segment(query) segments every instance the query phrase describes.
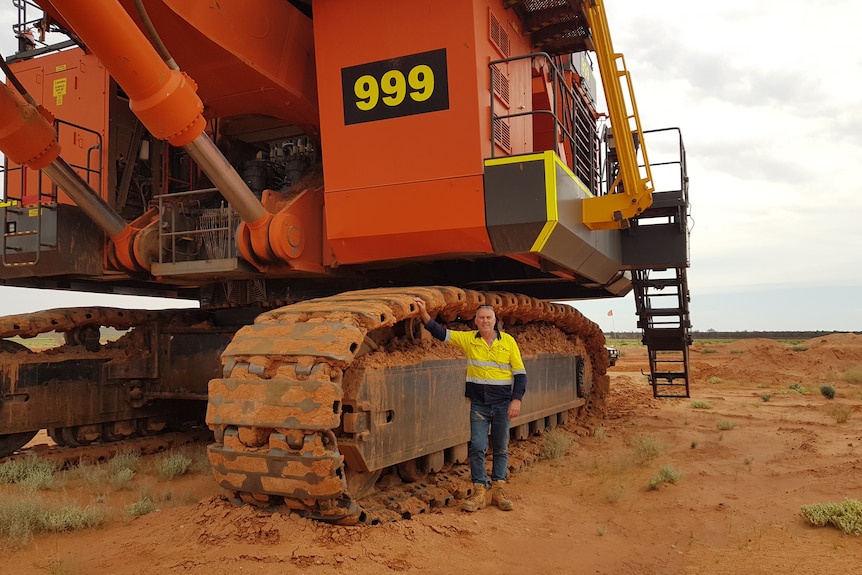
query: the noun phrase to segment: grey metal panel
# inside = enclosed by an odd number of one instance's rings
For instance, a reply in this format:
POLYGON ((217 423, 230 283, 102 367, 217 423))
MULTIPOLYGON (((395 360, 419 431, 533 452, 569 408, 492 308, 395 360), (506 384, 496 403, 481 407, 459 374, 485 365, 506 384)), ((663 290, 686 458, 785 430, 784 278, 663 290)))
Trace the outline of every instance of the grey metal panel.
POLYGON ((491 242, 496 254, 528 253, 547 220, 546 186, 545 182, 544 163, 539 160, 527 161, 486 167, 484 177, 486 224, 491 242))
POLYGON ((634 227, 627 231, 622 240, 622 247, 623 265, 628 269, 639 269, 669 267, 689 267, 687 240, 688 233, 681 231, 678 223, 668 223, 634 227))
POLYGON ((621 256, 620 249, 620 232, 616 230, 591 230, 582 223, 582 211, 583 201, 588 195, 575 179, 557 163, 556 168, 558 215, 559 222, 541 251, 542 256, 593 281, 603 284, 615 278, 620 269, 621 256))
MULTIPOLYGON (((412 366, 367 371, 362 375, 355 401, 358 406, 373 406, 373 412, 359 412, 369 432, 362 440, 347 442, 370 470, 378 469, 469 441, 469 401, 464 396, 465 361, 435 360, 412 366)), ((522 414, 512 423, 516 425, 583 404, 577 393, 577 357, 552 354, 524 358, 529 384, 522 406, 522 414)))
MULTIPOLYGON (((21 252, 7 249, 6 264, 13 264, 38 260, 35 265, 21 265, 10 267, 0 266, 0 279, 27 277, 45 277, 66 275, 89 276, 101 276, 104 271, 103 263, 104 253, 104 233, 76 206, 61 204, 52 209, 43 206, 41 213, 41 240, 37 242, 37 234, 6 237, 7 245, 11 248, 21 248, 21 252)), ((21 209, 7 214, 7 222, 13 222, 18 231, 37 229, 36 207, 21 209)))

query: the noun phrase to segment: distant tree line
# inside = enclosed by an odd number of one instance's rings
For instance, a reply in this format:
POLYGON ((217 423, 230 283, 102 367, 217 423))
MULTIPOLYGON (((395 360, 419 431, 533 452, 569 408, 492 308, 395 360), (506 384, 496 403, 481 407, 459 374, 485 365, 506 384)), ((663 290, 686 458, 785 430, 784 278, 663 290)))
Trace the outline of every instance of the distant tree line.
MULTIPOLYGON (((693 330, 691 333, 693 339, 741 339, 760 338, 780 340, 791 339, 796 339, 805 340, 840 333, 853 333, 858 335, 862 335, 860 331, 851 332, 841 331, 719 331, 711 329, 704 331, 693 330)), ((640 339, 643 334, 639 331, 635 332, 605 332, 606 337, 610 337, 616 339, 640 339)))

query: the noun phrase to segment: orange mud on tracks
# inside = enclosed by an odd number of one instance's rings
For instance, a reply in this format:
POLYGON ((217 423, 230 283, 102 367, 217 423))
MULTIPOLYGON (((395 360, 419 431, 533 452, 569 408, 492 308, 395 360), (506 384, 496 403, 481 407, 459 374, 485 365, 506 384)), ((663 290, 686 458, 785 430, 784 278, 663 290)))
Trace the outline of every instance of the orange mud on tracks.
MULTIPOLYGON (((479 292, 444 287, 364 290, 298 303, 260 315, 253 325, 241 329, 224 352, 225 377, 210 382, 207 422, 214 430, 216 443, 208 450, 217 480, 234 498, 263 507, 284 506, 308 517, 343 524, 390 519, 392 512, 409 517, 422 505, 389 504, 381 515, 357 504, 356 483, 369 487, 377 473, 398 464, 405 479, 405 464, 437 470, 465 460, 469 432, 463 395, 464 361, 457 351, 429 337, 416 319, 419 314, 414 297, 425 299, 429 312, 444 324, 474 317, 478 305, 493 304, 499 318, 521 343, 525 361, 535 360, 542 369, 533 369, 532 392, 525 399, 522 419, 513 421, 514 433, 524 437, 567 420, 569 411, 603 395, 607 388, 605 338, 596 325, 571 307, 507 293, 479 292)), ((465 488, 457 483, 429 489, 420 497, 433 507, 446 505, 451 498, 464 494, 465 488)))

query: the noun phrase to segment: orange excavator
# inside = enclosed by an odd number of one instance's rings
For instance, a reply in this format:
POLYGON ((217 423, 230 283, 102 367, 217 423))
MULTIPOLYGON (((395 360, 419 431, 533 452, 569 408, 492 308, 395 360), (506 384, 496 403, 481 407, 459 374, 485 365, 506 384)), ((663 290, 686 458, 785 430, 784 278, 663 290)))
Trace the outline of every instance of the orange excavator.
POLYGON ((13 453, 44 428, 59 446, 78 446, 144 435, 205 421, 214 434, 208 450, 216 479, 237 501, 280 506, 320 520, 345 523, 369 520, 362 502, 382 473, 394 470, 407 482, 466 461, 469 430, 462 389, 464 361, 422 332, 415 296, 446 326, 468 325, 479 305, 490 304, 523 348, 530 388, 511 432, 520 439, 566 421, 570 413, 597 407, 607 392, 609 359, 601 329, 564 301, 623 296, 633 290, 655 396, 688 396, 688 179, 680 130, 642 131, 625 59, 614 51, 602 0, 545 0, 104 0, 23 0, 14 30, 21 48, 2 63, 8 82, 0 90, 0 149, 5 155, 1 281, 9 286, 182 298, 199 302, 198 309, 151 311, 110 308, 61 308, 0 318, 0 454, 13 453), (32 354, 20 340, 54 331, 65 339, 54 349, 32 354), (661 138, 670 160, 650 163, 646 146, 661 138), (608 112, 599 112, 596 64, 608 112), (122 337, 106 343, 103 328, 121 329, 122 337), (659 169, 669 173, 667 189, 657 187, 659 169))

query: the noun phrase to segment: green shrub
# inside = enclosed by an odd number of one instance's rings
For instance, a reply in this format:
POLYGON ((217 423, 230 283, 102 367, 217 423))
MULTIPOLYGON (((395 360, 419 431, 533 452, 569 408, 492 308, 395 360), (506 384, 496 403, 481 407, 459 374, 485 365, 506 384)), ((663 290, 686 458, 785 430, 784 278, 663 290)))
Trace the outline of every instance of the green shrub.
POLYGON ((808 347, 803 345, 794 345, 790 347, 791 351, 796 352, 803 352, 808 350, 808 347))
POLYGON ((737 425, 736 422, 724 420, 725 421, 719 421, 717 424, 717 428, 720 430, 730 430, 732 429, 737 425))
POLYGON ((803 505, 800 512, 807 521, 816 526, 822 526, 831 525, 850 535, 862 536, 862 504, 857 500, 847 498, 844 502, 820 504, 803 505))
POLYGON ((107 470, 110 475, 116 475, 126 469, 133 471, 138 471, 140 464, 140 453, 129 451, 124 451, 118 453, 107 462, 107 470))
POLYGON ((808 389, 800 384, 796 383, 789 385, 789 389, 800 394, 809 394, 808 389))
POLYGON ((45 488, 53 483, 57 467, 54 462, 42 459, 35 456, 29 456, 25 458, 8 461, 0 465, 0 483, 12 483, 17 484, 27 491, 33 491, 45 488))
POLYGON ((171 453, 162 458, 159 462, 157 468, 158 475, 161 479, 166 480, 185 474, 189 469, 192 463, 192 459, 181 453, 171 453))
POLYGON ((126 511, 129 515, 138 516, 142 516, 148 514, 157 510, 157 506, 153 500, 149 490, 143 489, 140 494, 140 498, 136 501, 126 506, 126 511))
POLYGON ((46 506, 39 499, 30 497, 11 500, 0 500, 0 536, 9 541, 16 544, 26 542, 36 533, 63 532, 79 530, 100 526, 107 518, 106 512, 90 506, 83 508, 70 504, 63 504, 59 506, 46 506))
POLYGON ((695 409, 711 409, 711 405, 707 402, 702 400, 696 400, 691 402, 691 407, 695 409))
POLYGON ((660 466, 659 474, 652 478, 649 483, 649 490, 655 490, 663 483, 669 483, 673 484, 680 480, 684 475, 684 473, 675 471, 671 466, 667 465, 660 466))
POLYGON ((828 399, 834 399, 836 392, 834 388, 830 385, 824 385, 819 388, 821 395, 828 399))
POLYGON ((119 490, 126 488, 133 479, 136 472, 128 468, 124 468, 119 470, 115 473, 108 476, 108 482, 112 489, 119 490))
POLYGON ((771 398, 771 394, 761 394, 760 397, 763 402, 768 402, 771 398))
POLYGON ((654 459, 664 451, 664 444, 658 439, 651 435, 643 435, 633 438, 631 445, 635 454, 638 464, 643 465, 654 459))

